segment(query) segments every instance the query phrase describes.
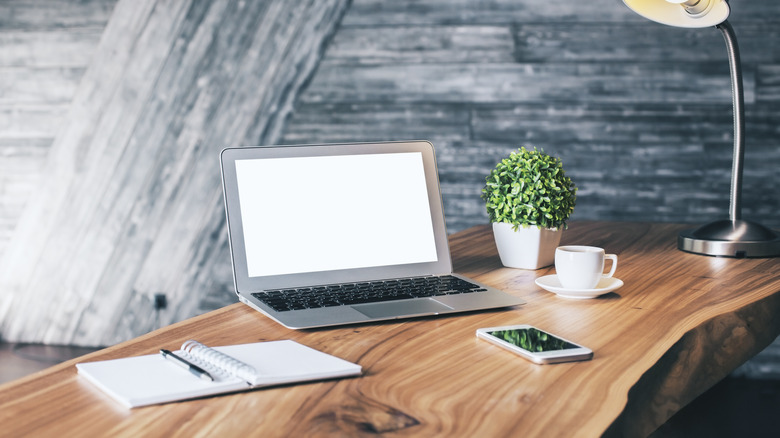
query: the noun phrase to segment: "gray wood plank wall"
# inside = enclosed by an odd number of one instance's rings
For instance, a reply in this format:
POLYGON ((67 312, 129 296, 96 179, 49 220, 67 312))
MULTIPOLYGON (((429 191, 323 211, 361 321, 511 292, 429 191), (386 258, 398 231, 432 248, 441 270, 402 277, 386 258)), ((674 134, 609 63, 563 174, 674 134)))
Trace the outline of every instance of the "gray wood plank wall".
POLYGON ((61 126, 82 76, 88 65, 113 8, 115 0, 58 1, 54 0, 5 0, 0 3, 0 254, 2 254, 27 200, 38 182, 52 141, 61 126))
MULTIPOLYGON (((298 2, 254 2, 246 15, 227 2, 161 3, 120 1, 98 48, 98 36, 114 4, 110 1, 0 1, 0 207, 0 283, 17 289, 0 297, 0 336, 6 339, 90 344, 108 344, 234 301, 226 243, 215 151, 228 144, 311 143, 429 138, 436 145, 449 230, 453 232, 487 221, 479 195, 485 176, 495 162, 520 145, 531 144, 559 156, 580 190, 573 219, 644 220, 701 223, 727 215, 732 139, 730 84, 724 42, 717 29, 674 29, 646 21, 613 0, 555 3, 526 0, 430 0, 298 2), (154 317, 151 298, 155 292, 167 293, 170 307, 154 317), (23 210, 28 218, 38 217, 47 234, 37 235, 19 221, 23 210), (41 175, 68 184, 41 196, 41 175), (276 64, 290 73, 262 79, 254 73, 276 64), (318 26, 307 26, 295 6, 303 5, 318 26), (289 17, 302 40, 281 31, 289 17), (278 45, 267 43, 278 31, 278 45), (269 25, 252 28, 252 19, 269 25), (67 116, 65 130, 55 135, 67 116)), ((778 184, 780 99, 780 3, 761 0, 733 0, 731 21, 739 37, 745 74, 748 143, 743 216, 780 229, 778 184)), ((762 363, 780 363, 780 354, 767 352, 762 363)))
POLYGON ((184 319, 198 313, 203 300, 213 292, 221 298, 215 306, 234 300, 224 224, 218 161, 219 150, 228 145, 276 143, 298 92, 314 70, 328 38, 332 35, 349 3, 341 0, 290 2, 283 0, 256 1, 195 1, 119 0, 74 97, 66 120, 51 146, 42 175, 15 228, 0 262, 0 312, 2 337, 9 340, 96 345, 113 343, 153 329, 155 324, 184 319), (167 295, 171 306, 158 318, 152 311, 153 295, 159 291, 167 295))
MULTIPOLYGON (((441 0, 407 1, 355 0, 308 89, 302 95, 283 137, 288 144, 363 140, 425 138, 437 145, 448 228, 451 233, 488 220, 479 196, 487 172, 502 157, 521 145, 534 145, 560 157, 579 190, 573 219, 648 220, 700 224, 728 216, 730 174, 733 149, 731 91, 725 43, 717 29, 676 29, 649 22, 613 0, 578 2, 498 1, 490 2, 441 0)), ((744 217, 780 228, 780 193, 775 170, 780 163, 780 108, 777 97, 780 3, 757 0, 734 0, 731 21, 739 37, 745 76, 748 146, 745 170, 744 217)))

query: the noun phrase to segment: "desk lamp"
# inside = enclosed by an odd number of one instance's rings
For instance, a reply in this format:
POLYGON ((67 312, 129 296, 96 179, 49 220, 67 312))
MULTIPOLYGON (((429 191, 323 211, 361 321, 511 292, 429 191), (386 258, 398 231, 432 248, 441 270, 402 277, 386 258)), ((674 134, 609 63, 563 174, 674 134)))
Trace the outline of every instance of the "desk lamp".
POLYGON ((726 0, 621 0, 633 11, 650 20, 670 26, 687 28, 716 27, 721 31, 726 41, 729 58, 733 100, 734 126, 734 148, 730 200, 729 219, 716 221, 703 225, 698 228, 681 232, 678 237, 678 249, 696 254, 729 257, 771 257, 780 256, 780 234, 758 223, 742 220, 741 215, 741 195, 744 153, 744 102, 742 76, 739 54, 735 33, 726 19, 731 11, 726 0))

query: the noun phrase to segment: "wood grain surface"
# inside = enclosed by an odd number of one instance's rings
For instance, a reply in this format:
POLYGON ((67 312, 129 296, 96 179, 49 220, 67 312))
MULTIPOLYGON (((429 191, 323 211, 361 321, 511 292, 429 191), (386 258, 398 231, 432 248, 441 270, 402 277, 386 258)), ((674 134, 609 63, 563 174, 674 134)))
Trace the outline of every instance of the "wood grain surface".
POLYGON ((456 270, 528 300, 524 306, 485 312, 302 331, 288 330, 246 306, 237 304, 187 320, 0 387, 0 422, 10 435, 153 436, 446 436, 644 436, 780 334, 780 324, 774 316, 780 311, 780 259, 727 259, 696 256, 674 249, 679 225, 638 223, 576 222, 564 234, 563 243, 598 245, 620 257, 616 276, 626 283, 621 289, 593 300, 564 300, 535 286, 534 278, 555 272, 553 267, 531 272, 501 267, 488 226, 473 227, 450 237, 456 270), (155 353, 159 348, 175 348, 191 337, 210 345, 289 339, 363 365, 363 377, 275 388, 130 410, 124 409, 77 376, 75 362, 155 353), (592 361, 538 366, 474 337, 476 328, 527 322, 588 346, 596 352, 592 361))

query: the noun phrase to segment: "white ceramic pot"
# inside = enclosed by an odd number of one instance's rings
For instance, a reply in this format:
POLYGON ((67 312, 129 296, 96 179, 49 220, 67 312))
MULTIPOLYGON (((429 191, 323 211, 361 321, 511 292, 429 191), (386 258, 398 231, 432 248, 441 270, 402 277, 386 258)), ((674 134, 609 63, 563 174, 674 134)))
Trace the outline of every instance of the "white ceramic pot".
POLYGON ((546 229, 533 226, 527 228, 519 227, 515 232, 512 225, 507 223, 492 223, 495 240, 502 264, 507 267, 534 270, 553 265, 555 258, 555 250, 559 245, 563 229, 546 229))

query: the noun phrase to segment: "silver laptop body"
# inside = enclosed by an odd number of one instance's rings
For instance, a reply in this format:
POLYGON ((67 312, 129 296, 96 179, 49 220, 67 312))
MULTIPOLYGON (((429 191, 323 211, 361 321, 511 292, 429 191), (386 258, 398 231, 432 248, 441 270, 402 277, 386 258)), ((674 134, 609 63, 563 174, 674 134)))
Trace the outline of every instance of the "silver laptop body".
POLYGON ((453 274, 433 145, 426 141, 228 148, 221 152, 222 179, 235 287, 239 300, 289 328, 309 328, 443 314, 519 305, 525 301, 499 290, 453 274), (338 304, 331 303, 331 290, 363 288, 370 282, 382 282, 404 292, 413 285, 432 281, 442 275, 449 283, 465 280, 477 284, 474 288, 456 293, 404 296, 391 300, 384 298, 377 302, 357 303, 343 300, 338 304), (279 304, 276 297, 281 294, 293 304, 279 304))

